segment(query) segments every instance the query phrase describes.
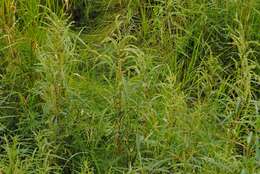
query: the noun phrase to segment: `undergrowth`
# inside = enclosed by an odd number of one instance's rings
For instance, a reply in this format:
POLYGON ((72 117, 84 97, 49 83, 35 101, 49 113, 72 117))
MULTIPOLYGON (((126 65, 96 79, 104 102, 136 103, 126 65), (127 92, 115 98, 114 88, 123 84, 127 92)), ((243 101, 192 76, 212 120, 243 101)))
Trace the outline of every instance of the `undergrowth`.
POLYGON ((260 168, 260 0, 254 0, 94 0, 0 0, 0 173, 13 174, 77 173, 82 174, 106 173, 147 174, 172 173, 185 174, 189 173, 222 174, 259 174, 260 168))

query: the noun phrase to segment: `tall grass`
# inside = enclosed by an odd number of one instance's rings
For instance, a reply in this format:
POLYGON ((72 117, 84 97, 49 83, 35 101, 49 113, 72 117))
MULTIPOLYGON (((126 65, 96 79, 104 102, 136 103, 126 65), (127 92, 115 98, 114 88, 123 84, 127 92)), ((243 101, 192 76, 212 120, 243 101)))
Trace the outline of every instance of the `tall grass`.
POLYGON ((257 174, 260 170, 260 144, 259 140, 260 122, 260 57, 260 2, 256 0, 219 1, 189 0, 64 0, 57 1, 44 0, 0 0, 0 173, 14 174, 41 173, 80 173, 84 174, 103 173, 198 173, 257 174))

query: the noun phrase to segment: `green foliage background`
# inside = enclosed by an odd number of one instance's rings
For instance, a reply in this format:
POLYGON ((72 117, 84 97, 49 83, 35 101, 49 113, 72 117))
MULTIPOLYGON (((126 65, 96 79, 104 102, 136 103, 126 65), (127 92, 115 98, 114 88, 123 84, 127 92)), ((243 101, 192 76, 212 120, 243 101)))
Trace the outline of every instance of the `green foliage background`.
POLYGON ((254 0, 79 0, 0 0, 0 173, 13 174, 79 173, 84 174, 102 173, 151 174, 171 173, 182 174, 194 173, 217 174, 259 174, 260 168, 260 0, 254 0))

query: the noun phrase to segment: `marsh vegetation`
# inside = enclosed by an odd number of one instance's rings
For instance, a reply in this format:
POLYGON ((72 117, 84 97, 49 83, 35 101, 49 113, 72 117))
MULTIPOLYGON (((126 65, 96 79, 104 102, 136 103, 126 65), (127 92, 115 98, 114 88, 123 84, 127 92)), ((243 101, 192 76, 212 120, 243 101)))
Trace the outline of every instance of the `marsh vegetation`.
POLYGON ((129 174, 165 174, 169 173, 188 174, 259 174, 260 168, 260 0, 87 0, 0 0, 0 173, 13 174, 79 173, 84 174, 122 173, 129 174))

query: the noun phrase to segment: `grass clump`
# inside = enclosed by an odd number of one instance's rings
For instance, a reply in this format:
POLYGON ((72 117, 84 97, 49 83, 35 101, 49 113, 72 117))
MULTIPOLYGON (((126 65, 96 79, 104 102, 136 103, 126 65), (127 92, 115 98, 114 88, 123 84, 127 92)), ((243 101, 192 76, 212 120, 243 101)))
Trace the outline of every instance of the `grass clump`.
POLYGON ((0 173, 14 174, 31 173, 80 173, 84 174, 105 173, 198 173, 257 174, 260 170, 260 144, 259 139, 260 117, 260 37, 259 33, 260 23, 260 2, 256 0, 245 1, 241 0, 234 1, 172 0, 65 0, 61 1, 39 0, 0 0, 0 173))

